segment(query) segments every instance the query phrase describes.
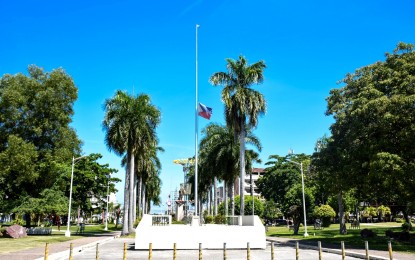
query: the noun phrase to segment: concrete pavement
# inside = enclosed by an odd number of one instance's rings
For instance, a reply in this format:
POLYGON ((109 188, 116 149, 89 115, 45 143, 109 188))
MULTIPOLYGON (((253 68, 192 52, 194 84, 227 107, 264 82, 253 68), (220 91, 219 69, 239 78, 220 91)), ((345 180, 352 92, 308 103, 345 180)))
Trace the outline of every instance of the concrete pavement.
MULTIPOLYGON (((98 247, 99 251, 99 259, 123 259, 123 254, 124 242, 127 246, 126 255, 128 259, 148 259, 149 254, 148 250, 134 250, 134 238, 119 238, 119 231, 107 234, 102 234, 64 242, 49 245, 49 251, 48 260, 65 259, 69 259, 69 251, 70 243, 74 244, 73 257, 74 260, 81 259, 96 259, 96 244, 99 243, 98 247)), ((273 237, 267 237, 267 246, 265 250, 251 250, 251 259, 271 259, 271 242, 274 242, 275 248, 275 259, 295 259, 295 245, 297 241, 289 238, 273 237)), ((0 259, 20 260, 33 259, 44 259, 45 253, 45 247, 40 247, 7 254, 1 254, 0 259)), ((300 248, 299 255, 301 259, 318 259, 318 249, 315 242, 303 241, 299 241, 300 248)), ((340 244, 337 249, 330 245, 323 245, 323 255, 322 259, 342 259, 341 255, 340 244)), ((198 259, 199 254, 198 250, 177 250, 177 259, 198 259)), ((173 250, 152 250, 152 259, 173 259, 173 250)), ((348 249, 346 244, 346 251, 347 259, 365 259, 365 250, 357 249, 348 249)), ((202 250, 202 255, 203 259, 223 259, 223 250, 202 250)), ((239 250, 227 250, 227 259, 247 259, 247 249, 239 250)), ((388 251, 369 250, 370 259, 390 260, 388 251)), ((415 255, 395 252, 393 252, 393 259, 398 260, 406 260, 415 259, 415 255)))

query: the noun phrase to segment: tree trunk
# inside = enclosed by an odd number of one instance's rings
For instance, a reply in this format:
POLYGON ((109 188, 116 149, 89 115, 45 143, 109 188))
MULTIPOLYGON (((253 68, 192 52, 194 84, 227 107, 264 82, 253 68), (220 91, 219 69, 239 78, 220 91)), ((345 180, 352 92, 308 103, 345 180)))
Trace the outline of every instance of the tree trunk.
POLYGON ((141 174, 139 178, 138 191, 137 190, 138 197, 137 201, 138 213, 138 217, 142 217, 142 206, 141 202, 142 194, 142 185, 143 185, 142 181, 142 177, 141 174))
POLYGON ((218 207, 217 192, 217 179, 218 178, 214 177, 214 215, 216 216, 218 213, 218 207))
POLYGON ((137 218, 137 188, 138 190, 137 185, 138 187, 137 182, 138 184, 137 176, 138 175, 134 174, 134 181, 133 198, 134 198, 133 201, 133 217, 134 223, 137 218))
POLYGON ((146 186, 147 185, 143 184, 143 189, 142 187, 143 193, 142 192, 143 201, 142 199, 143 210, 143 214, 147 214, 147 210, 146 203, 147 202, 146 197, 146 186))
POLYGON ((240 140, 240 215, 243 216, 244 214, 244 197, 245 179, 244 181, 245 175, 245 130, 243 126, 241 128, 240 138, 239 142, 240 140))
POLYGON ((341 191, 340 191, 338 195, 339 214, 340 234, 344 235, 347 234, 347 230, 345 217, 344 210, 343 199, 343 195, 341 191))
POLYGON ((408 211, 408 209, 406 210, 404 210, 403 213, 405 221, 405 222, 409 224, 409 230, 412 230, 412 224, 410 219, 410 215, 408 211))
POLYGON ((227 218, 229 210, 228 201, 228 188, 227 186, 228 184, 225 180, 224 185, 224 195, 223 193, 224 201, 224 206, 225 210, 224 214, 226 218, 227 218))
POLYGON ((129 206, 129 166, 127 162, 125 178, 124 195, 124 206, 122 222, 123 223, 122 234, 124 236, 129 234, 128 224, 129 206))
POLYGON ((31 226, 31 217, 30 213, 25 213, 26 219, 26 228, 30 228, 31 226))
POLYGON ((231 191, 231 216, 234 216, 235 214, 235 182, 236 181, 232 182, 231 191))
POLYGON ((131 233, 135 232, 135 230, 133 226, 134 222, 133 216, 134 202, 134 191, 133 193, 134 187, 134 174, 135 176, 134 154, 131 154, 130 161, 130 176, 129 180, 130 184, 129 191, 129 208, 130 208, 128 216, 129 221, 128 225, 129 233, 131 233))
POLYGON ((209 188, 206 193, 206 198, 207 208, 206 206, 207 215, 210 215, 210 197, 209 192, 210 194, 209 188))

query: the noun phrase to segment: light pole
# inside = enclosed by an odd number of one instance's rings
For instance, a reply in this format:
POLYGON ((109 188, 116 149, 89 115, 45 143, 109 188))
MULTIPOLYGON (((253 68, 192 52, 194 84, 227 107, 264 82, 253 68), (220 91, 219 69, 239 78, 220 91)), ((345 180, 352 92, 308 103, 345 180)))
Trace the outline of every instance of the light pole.
POLYGON ((77 158, 73 157, 72 164, 71 177, 70 188, 69 205, 67 221, 67 229, 65 233, 66 238, 71 236, 70 229, 70 218, 71 210, 72 192, 73 182, 74 168, 75 162, 80 159, 85 157, 87 156, 82 156, 77 158))
POLYGON ((106 175, 107 179, 108 179, 107 182, 107 199, 106 212, 105 219, 106 217, 105 226, 104 230, 107 231, 108 229, 108 219, 109 211, 108 213, 109 197, 109 189, 110 175, 106 175))
POLYGON ((286 159, 287 161, 295 164, 300 166, 302 182, 302 194, 303 202, 304 220, 304 228, 305 232, 304 233, 304 237, 308 237, 309 236, 307 232, 306 214, 305 198, 304 185, 304 179, 303 168, 303 164, 302 162, 300 163, 293 161, 289 159, 286 159))

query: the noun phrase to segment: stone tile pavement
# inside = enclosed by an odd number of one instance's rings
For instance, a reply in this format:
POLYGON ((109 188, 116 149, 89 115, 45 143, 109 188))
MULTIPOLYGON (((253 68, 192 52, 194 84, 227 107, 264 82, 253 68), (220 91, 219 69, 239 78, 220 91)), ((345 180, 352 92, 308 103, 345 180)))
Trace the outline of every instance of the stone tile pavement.
MULTIPOLYGON (((73 243, 73 259, 95 259, 96 253, 96 244, 99 243, 100 252, 99 259, 123 259, 123 245, 125 242, 128 246, 127 251, 127 259, 148 259, 148 250, 134 250, 134 238, 119 238, 120 232, 114 232, 112 233, 88 236, 78 239, 49 245, 49 249, 48 260, 65 259, 69 259, 69 251, 70 243, 73 243)), ((268 245, 266 250, 252 250, 252 255, 251 259, 270 259, 270 243, 275 242, 276 259, 295 259, 295 245, 297 240, 287 238, 275 237, 267 237, 268 245)), ((44 259, 45 253, 45 246, 41 247, 23 250, 16 252, 4 254, 0 254, 0 260, 4 259, 11 260, 31 260, 44 259)), ((316 243, 311 241, 303 241, 299 240, 301 259, 318 259, 318 249, 316 243)), ((341 259, 341 255, 340 244, 337 249, 334 245, 323 245, 323 259, 341 259)), ((365 250, 359 249, 349 249, 346 244, 346 251, 347 259, 365 259, 365 250)), ((203 250, 203 259, 223 259, 223 252, 220 250, 203 250)), ((198 254, 197 250, 179 250, 177 259, 197 259, 198 254)), ((172 259, 172 250, 155 250, 153 253, 153 259, 172 259)), ((370 259, 389 259, 389 251, 369 250, 370 259)), ((228 250, 228 259, 246 259, 246 250, 228 250)), ((405 253, 393 252, 393 260, 415 260, 415 255, 405 253)))

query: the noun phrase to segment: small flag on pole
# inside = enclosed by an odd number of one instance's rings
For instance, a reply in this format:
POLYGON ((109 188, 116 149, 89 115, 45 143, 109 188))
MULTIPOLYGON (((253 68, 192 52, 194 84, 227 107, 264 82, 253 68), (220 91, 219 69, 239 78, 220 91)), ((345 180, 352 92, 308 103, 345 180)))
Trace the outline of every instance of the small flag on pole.
POLYGON ((201 103, 198 103, 198 115, 206 119, 210 120, 210 118, 212 114, 212 108, 206 106, 201 103))

